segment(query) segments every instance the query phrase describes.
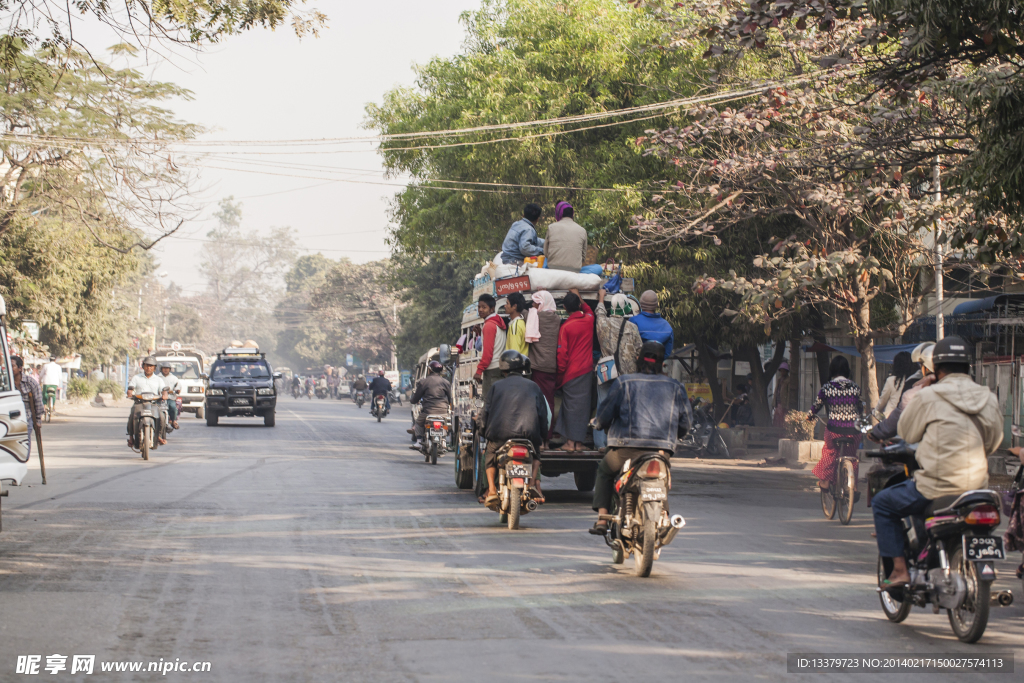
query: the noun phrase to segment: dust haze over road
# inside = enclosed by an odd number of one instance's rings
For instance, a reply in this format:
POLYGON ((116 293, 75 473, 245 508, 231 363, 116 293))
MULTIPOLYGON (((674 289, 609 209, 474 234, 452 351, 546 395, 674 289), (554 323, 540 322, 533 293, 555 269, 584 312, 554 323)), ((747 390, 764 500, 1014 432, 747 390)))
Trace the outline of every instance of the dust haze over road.
MULTIPOLYGON (((687 525, 657 561, 650 579, 634 578, 631 562, 615 567, 602 540, 585 533, 592 520, 588 495, 576 492, 570 475, 545 481, 548 503, 524 518, 521 532, 509 532, 467 492, 455 489, 450 454, 433 468, 407 446, 408 407, 398 407, 380 424, 349 402, 280 398, 276 429, 256 419, 227 419, 214 429, 190 416, 148 463, 127 449, 122 436, 127 409, 82 409, 57 417, 45 430, 49 486, 40 486, 37 469, 3 501, 3 532, 0 536, 0 681, 26 680, 13 672, 17 655, 94 654, 99 661, 210 661, 208 673, 169 673, 166 680, 225 681, 455 681, 783 680, 788 652, 1014 654, 1024 664, 1024 611, 1010 561, 999 563, 998 589, 1013 588, 1018 603, 994 611, 984 638, 974 647, 955 641, 945 616, 918 609, 900 626, 886 622, 874 591, 875 549, 868 510, 860 503, 849 528, 823 519, 809 474, 674 461, 671 509, 686 516, 687 525)), ((99 673, 88 676, 63 672, 52 680, 156 680, 153 673, 99 673)), ((1008 680, 1016 675, 939 675, 942 680, 1008 680)), ((893 674, 903 680, 934 680, 936 674, 893 674)), ((846 673, 834 680, 864 680, 846 673)))

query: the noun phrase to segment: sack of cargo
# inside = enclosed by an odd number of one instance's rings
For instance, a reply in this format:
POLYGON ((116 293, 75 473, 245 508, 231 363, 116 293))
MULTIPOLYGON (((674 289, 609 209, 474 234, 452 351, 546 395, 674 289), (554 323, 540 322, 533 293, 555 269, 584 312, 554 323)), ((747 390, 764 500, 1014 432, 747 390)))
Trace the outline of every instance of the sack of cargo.
POLYGON ((567 290, 575 288, 581 291, 597 291, 604 280, 600 275, 550 269, 535 269, 531 268, 528 272, 531 282, 531 288, 535 291, 540 289, 555 290, 567 290))

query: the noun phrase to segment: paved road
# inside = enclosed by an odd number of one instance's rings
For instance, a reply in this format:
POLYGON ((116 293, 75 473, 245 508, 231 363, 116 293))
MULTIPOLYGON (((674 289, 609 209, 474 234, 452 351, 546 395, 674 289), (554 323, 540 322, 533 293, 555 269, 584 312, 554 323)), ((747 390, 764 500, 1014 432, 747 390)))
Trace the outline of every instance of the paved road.
MULTIPOLYGON (((524 531, 509 532, 453 483, 450 457, 434 468, 408 449, 405 412, 401 407, 381 425, 350 403, 283 399, 273 430, 254 420, 227 420, 215 429, 187 416, 170 444, 145 463, 127 449, 121 436, 126 409, 81 409, 47 426, 49 486, 39 486, 37 471, 5 500, 0 548, 0 681, 33 680, 13 674, 17 654, 96 654, 98 661, 210 661, 209 673, 169 673, 168 680, 225 681, 473 681, 778 680, 786 677, 786 652, 985 653, 1013 651, 1024 668, 1024 611, 1010 561, 1001 566, 1000 588, 1017 588, 1018 604, 996 610, 982 643, 968 647, 953 639, 945 616, 917 609, 901 626, 885 621, 872 588, 875 557, 866 510, 860 505, 849 528, 823 519, 807 473, 677 463, 671 505, 689 521, 646 580, 633 577, 630 563, 615 568, 603 543, 583 531, 592 522, 587 497, 574 491, 569 475, 547 482, 548 504, 523 519, 524 531)), ((156 680, 155 673, 74 675, 65 672, 44 680, 156 680)), ((834 680, 865 680, 847 674, 834 680)))

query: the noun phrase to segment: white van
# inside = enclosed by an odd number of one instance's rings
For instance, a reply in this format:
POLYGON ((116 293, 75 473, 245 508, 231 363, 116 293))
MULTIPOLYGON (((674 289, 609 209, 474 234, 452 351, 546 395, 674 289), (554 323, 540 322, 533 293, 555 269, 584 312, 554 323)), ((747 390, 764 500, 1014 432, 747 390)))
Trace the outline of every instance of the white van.
POLYGON ((168 347, 158 347, 155 356, 158 363, 169 363, 171 367, 171 373, 178 378, 180 387, 180 394, 182 401, 182 412, 190 412, 195 413, 197 418, 205 419, 205 387, 203 355, 192 345, 181 345, 176 342, 168 347))
POLYGON ((6 316, 6 303, 0 295, 0 342, 2 349, 0 356, 0 496, 5 496, 8 492, 3 488, 6 481, 19 486, 27 474, 29 455, 28 415, 19 390, 13 384, 12 372, 5 320, 6 316))

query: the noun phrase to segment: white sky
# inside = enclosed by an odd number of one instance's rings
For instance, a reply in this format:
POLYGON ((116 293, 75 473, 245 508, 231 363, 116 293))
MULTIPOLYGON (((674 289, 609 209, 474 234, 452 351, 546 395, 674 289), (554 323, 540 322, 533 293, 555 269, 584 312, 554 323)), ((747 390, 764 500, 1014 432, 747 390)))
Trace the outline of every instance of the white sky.
MULTIPOLYGON (((154 79, 173 82, 193 91, 195 99, 172 107, 179 117, 212 130, 203 139, 219 140, 321 138, 369 135, 373 132, 360 128, 366 102, 380 102, 384 93, 396 85, 413 85, 412 65, 426 63, 433 56, 451 56, 459 50, 464 35, 458 14, 478 6, 477 0, 391 0, 385 3, 362 3, 321 0, 309 3, 329 15, 330 25, 319 37, 299 41, 288 26, 275 31, 257 30, 229 39, 198 54, 184 53, 166 62, 151 62, 143 71, 154 79)), ((173 281, 194 292, 202 288, 196 269, 200 239, 214 225, 210 216, 221 198, 231 195, 243 202, 243 227, 264 230, 275 225, 294 227, 301 245, 331 258, 347 256, 356 262, 386 258, 387 199, 401 188, 362 184, 330 183, 320 180, 206 169, 201 174, 208 206, 200 219, 184 226, 178 234, 187 239, 172 239, 156 249, 164 282, 173 281)), ((283 157, 289 161, 374 170, 381 168, 375 152, 283 157)), ((363 180, 381 180, 380 174, 363 180)))

